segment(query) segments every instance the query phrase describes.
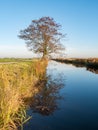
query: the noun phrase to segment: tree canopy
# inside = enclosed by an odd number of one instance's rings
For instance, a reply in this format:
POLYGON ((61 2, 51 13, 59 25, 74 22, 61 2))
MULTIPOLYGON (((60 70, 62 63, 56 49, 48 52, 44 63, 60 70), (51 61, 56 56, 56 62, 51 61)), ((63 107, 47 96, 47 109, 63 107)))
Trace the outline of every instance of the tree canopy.
POLYGON ((33 20, 29 26, 25 29, 20 31, 20 33, 19 38, 24 39, 26 42, 27 46, 29 49, 30 50, 36 53, 41 53, 43 58, 45 58, 52 54, 53 53, 58 53, 60 51, 65 49, 63 45, 61 43, 61 39, 65 36, 60 32, 61 26, 61 25, 55 22, 53 18, 47 17, 43 17, 37 20, 33 20))

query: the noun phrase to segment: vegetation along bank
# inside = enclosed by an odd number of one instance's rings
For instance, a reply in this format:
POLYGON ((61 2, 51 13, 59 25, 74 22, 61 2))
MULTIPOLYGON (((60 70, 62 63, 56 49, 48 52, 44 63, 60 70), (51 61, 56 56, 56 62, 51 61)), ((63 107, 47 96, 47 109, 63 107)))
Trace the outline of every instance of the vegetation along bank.
POLYGON ((22 127, 22 126, 30 117, 26 115, 26 110, 29 106, 27 102, 28 99, 38 93, 39 90, 38 89, 36 85, 39 80, 41 80, 44 73, 45 73, 47 65, 47 61, 45 60, 41 60, 33 59, 35 60, 28 59, 30 60, 24 59, 26 60, 20 59, 16 60, 6 59, 6 63, 4 64, 2 64, 4 59, 1 59, 2 62, 0 64, 0 130, 16 130, 19 128, 17 127, 22 127), (10 63, 7 61, 14 61, 14 63, 10 63))
POLYGON ((58 58, 56 59, 52 59, 59 62, 61 62, 69 64, 73 64, 74 65, 83 67, 84 66, 85 67, 98 68, 98 58, 85 58, 87 59, 79 58, 68 58, 64 59, 60 58, 62 59, 58 58))

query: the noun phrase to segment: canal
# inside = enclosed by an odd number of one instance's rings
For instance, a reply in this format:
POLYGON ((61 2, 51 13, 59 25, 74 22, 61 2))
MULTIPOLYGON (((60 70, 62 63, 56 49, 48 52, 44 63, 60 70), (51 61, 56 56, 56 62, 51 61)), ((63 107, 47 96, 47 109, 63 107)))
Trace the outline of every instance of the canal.
POLYGON ((98 130, 98 74, 92 71, 91 73, 91 69, 87 69, 84 67, 76 67, 72 65, 68 65, 66 64, 53 61, 50 61, 48 65, 46 73, 44 77, 45 77, 42 84, 43 86, 39 93, 34 97, 34 103, 30 105, 30 107, 27 111, 28 115, 32 116, 32 117, 24 126, 24 130, 98 130))

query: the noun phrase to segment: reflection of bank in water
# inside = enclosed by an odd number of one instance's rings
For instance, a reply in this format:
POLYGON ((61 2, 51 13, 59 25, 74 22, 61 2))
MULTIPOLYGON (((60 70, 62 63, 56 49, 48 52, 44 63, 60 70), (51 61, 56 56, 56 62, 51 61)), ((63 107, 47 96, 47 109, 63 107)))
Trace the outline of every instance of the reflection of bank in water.
POLYGON ((98 74, 98 68, 96 69, 97 68, 93 68, 87 67, 87 70, 92 72, 96 74, 98 74))
POLYGON ((86 66, 79 64, 81 65, 73 64, 72 63, 73 66, 78 67, 85 67, 86 69, 87 70, 92 72, 96 74, 98 74, 98 67, 97 67, 90 65, 86 66))
POLYGON ((98 74, 98 59, 97 58, 95 59, 91 58, 93 59, 77 59, 71 58, 73 59, 70 58, 68 59, 54 59, 55 61, 60 62, 67 64, 70 64, 76 67, 84 67, 88 70, 96 74, 98 74))
POLYGON ((40 80, 36 85, 37 88, 38 86, 39 91, 32 99, 30 105, 30 106, 34 113, 39 113, 43 115, 47 115, 46 116, 53 114, 53 112, 59 108, 58 104, 58 100, 62 99, 62 97, 59 92, 61 88, 63 88, 64 85, 61 83, 62 79, 61 81, 59 76, 59 79, 52 79, 49 75, 48 78, 45 74, 43 77, 44 78, 40 80))
POLYGON ((76 64, 72 64, 73 66, 78 67, 85 67, 86 69, 87 70, 92 72, 96 74, 98 74, 98 67, 97 67, 90 65, 86 66, 79 64, 81 65, 76 64))
POLYGON ((88 66, 78 65, 72 64, 76 67, 85 67, 86 69, 87 70, 92 72, 96 74, 98 74, 98 68, 93 66, 88 66))

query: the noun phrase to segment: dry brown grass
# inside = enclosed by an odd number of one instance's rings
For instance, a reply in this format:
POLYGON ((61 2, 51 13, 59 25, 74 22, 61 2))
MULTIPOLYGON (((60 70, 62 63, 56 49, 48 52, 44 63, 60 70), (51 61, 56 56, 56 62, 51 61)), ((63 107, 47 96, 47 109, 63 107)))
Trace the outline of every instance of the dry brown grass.
POLYGON ((20 63, 0 65, 0 130, 16 130, 17 128, 17 126, 22 125, 26 120, 27 119, 26 114, 26 108, 27 106, 25 105, 24 98, 29 98, 34 95, 38 92, 38 89, 34 87, 35 83, 40 79, 45 71, 45 69, 47 65, 47 61, 43 61, 37 60, 35 61, 26 63, 24 62, 20 62, 20 63))

